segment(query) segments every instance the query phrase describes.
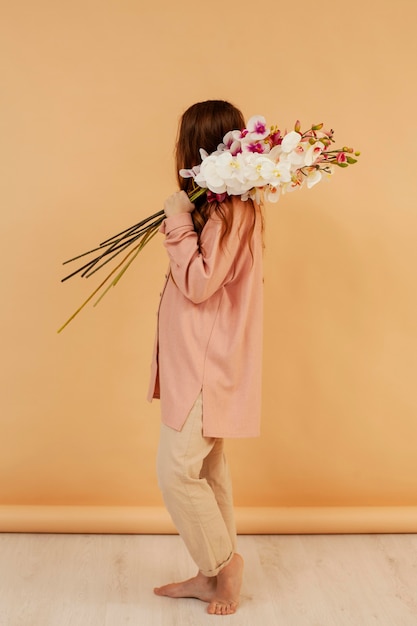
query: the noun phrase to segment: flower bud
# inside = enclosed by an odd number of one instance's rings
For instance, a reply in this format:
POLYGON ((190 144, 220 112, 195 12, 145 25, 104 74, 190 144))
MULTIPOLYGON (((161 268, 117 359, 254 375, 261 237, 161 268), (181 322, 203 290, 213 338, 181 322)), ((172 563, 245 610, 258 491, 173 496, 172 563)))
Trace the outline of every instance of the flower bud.
POLYGON ((336 158, 337 164, 346 163, 347 159, 347 158, 344 151, 340 152, 339 151, 336 158))
POLYGON ((321 130, 322 129, 324 124, 322 123, 318 124, 312 126, 312 130, 317 131, 317 130, 321 130))
POLYGON ((301 124, 300 120, 297 120, 295 124, 294 129, 296 132, 300 132, 301 128, 301 124))

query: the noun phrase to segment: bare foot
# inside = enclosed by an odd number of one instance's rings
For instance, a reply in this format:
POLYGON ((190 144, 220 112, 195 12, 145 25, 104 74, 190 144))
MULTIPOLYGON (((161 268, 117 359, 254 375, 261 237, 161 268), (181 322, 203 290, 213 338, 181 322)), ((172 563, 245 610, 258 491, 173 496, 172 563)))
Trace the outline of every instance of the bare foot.
POLYGON ((210 602, 208 609, 208 614, 225 615, 229 615, 235 613, 238 607, 240 598, 240 592, 242 581, 244 563, 243 559, 239 554, 235 554, 229 564, 220 571, 217 577, 217 586, 213 597, 210 602))
POLYGON ((200 571, 194 578, 178 583, 169 584, 159 588, 154 589, 154 594, 161 596, 165 596, 173 598, 196 598, 205 602, 211 602, 215 594, 216 588, 216 577, 211 578, 204 576, 200 571))

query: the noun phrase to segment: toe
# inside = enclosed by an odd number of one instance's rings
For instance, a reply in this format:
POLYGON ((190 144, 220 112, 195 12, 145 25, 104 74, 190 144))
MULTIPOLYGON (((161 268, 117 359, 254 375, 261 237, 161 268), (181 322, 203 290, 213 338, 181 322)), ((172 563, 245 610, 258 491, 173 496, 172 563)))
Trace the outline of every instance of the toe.
POLYGON ((215 603, 211 603, 207 609, 207 612, 210 614, 215 614, 216 610, 216 606, 215 603))

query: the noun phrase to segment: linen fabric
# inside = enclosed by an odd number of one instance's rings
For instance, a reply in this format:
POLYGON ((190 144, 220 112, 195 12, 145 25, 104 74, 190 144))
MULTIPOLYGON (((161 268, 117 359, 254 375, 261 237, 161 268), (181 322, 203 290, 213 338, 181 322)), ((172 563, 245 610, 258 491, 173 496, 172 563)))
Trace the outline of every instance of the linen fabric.
POLYGON ((251 437, 259 435, 261 403, 262 317, 263 288, 262 265, 262 228, 260 211, 257 206, 255 228, 249 242, 244 238, 252 226, 252 213, 248 203, 232 196, 233 223, 230 232, 222 246, 220 242, 222 222, 216 212, 212 212, 198 239, 190 213, 182 213, 166 218, 159 229, 166 236, 164 243, 170 259, 170 269, 160 301, 148 399, 160 397, 162 423, 180 431, 198 394, 202 389, 203 405, 203 434, 209 437, 251 437))
POLYGON ((231 480, 223 449, 223 439, 202 437, 202 396, 200 392, 193 406, 182 430, 178 432, 162 423, 157 461, 158 482, 167 508, 177 529, 200 572, 209 577, 216 576, 231 560, 236 550, 236 530, 233 506, 232 487, 231 480))

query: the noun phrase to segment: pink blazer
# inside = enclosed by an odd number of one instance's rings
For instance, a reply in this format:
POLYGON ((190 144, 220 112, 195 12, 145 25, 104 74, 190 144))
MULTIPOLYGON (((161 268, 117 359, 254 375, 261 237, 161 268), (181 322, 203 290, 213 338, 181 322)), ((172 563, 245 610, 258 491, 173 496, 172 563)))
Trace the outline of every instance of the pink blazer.
POLYGON ((177 430, 181 429, 199 392, 203 394, 203 434, 208 437, 251 437, 259 435, 261 404, 262 314, 263 286, 262 263, 262 235, 261 218, 258 211, 250 248, 240 237, 250 228, 252 220, 248 218, 248 204, 233 196, 233 226, 224 246, 220 247, 221 220, 215 213, 209 218, 200 236, 200 246, 190 213, 178 214, 165 219, 160 229, 166 236, 164 244, 170 258, 170 270, 162 293, 158 314, 158 325, 152 362, 148 399, 160 398, 163 423, 177 430))

